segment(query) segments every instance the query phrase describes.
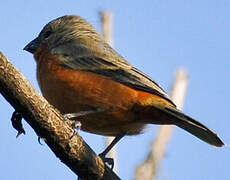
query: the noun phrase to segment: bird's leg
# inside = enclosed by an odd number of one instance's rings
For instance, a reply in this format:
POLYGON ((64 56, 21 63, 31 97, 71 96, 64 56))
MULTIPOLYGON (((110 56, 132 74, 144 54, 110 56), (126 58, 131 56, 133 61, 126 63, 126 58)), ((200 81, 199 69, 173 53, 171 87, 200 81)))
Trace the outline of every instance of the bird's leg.
POLYGON ((111 166, 111 168, 112 170, 114 166, 114 162, 113 158, 106 158, 106 154, 110 151, 121 138, 125 136, 123 135, 119 135, 121 136, 116 136, 106 149, 101 153, 99 155, 105 163, 106 163, 111 166))
POLYGON ((95 110, 82 111, 75 113, 68 113, 63 115, 65 119, 71 123, 73 128, 76 134, 80 129, 81 127, 81 122, 76 120, 77 117, 83 116, 91 114, 100 112, 105 111, 101 109, 97 109, 95 110))
POLYGON ((64 114, 64 117, 69 119, 73 119, 78 117, 83 116, 90 114, 96 113, 104 111, 105 110, 99 109, 97 109, 95 110, 82 111, 75 113, 70 113, 64 114))
MULTIPOLYGON (((100 112, 101 112, 105 111, 101 109, 97 109, 95 110, 81 111, 76 113, 72 113, 64 114, 65 119, 71 123, 76 133, 80 130, 81 124, 80 122, 76 120, 78 117, 87 115, 100 112)), ((106 155, 114 146, 124 135, 121 135, 114 138, 114 139, 105 150, 101 153, 99 155, 105 163, 106 163, 111 166, 111 168, 112 170, 114 166, 114 162, 113 158, 106 158, 106 155)))
POLYGON ((22 118, 23 118, 21 113, 15 110, 12 115, 11 119, 12 125, 18 132, 16 136, 16 138, 20 136, 21 134, 25 134, 25 131, 22 125, 22 118))

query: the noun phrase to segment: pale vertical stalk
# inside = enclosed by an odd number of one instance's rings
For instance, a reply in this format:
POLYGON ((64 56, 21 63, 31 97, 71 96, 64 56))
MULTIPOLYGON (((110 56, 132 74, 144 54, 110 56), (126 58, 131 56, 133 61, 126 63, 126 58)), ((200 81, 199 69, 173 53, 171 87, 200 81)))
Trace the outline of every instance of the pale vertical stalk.
MULTIPOLYGON (((150 150, 146 160, 139 165, 136 169, 135 176, 135 180, 143 180, 141 179, 149 180, 156 179, 156 175, 161 162, 165 154, 167 147, 168 144, 171 138, 173 130, 173 126, 171 125, 163 125, 158 127, 157 135, 150 145, 150 150)), ((182 109, 183 104, 188 82, 188 76, 186 72, 182 69, 181 68, 177 70, 171 92, 171 98, 180 110, 181 109, 182 109)))
MULTIPOLYGON (((110 11, 102 11, 101 13, 100 11, 101 22, 102 30, 102 34, 107 43, 111 46, 113 46, 113 41, 112 37, 113 31, 113 13, 110 11)), ((108 156, 114 159, 114 171, 117 172, 118 172, 118 167, 117 156, 116 147, 114 147, 109 151, 108 156)), ((107 146, 111 143, 114 138, 115 137, 106 137, 106 146, 107 146)))
POLYGON ((100 11, 101 21, 102 34, 106 42, 111 46, 113 46, 113 37, 112 39, 113 35, 113 13, 110 11, 102 11, 101 13, 100 11))

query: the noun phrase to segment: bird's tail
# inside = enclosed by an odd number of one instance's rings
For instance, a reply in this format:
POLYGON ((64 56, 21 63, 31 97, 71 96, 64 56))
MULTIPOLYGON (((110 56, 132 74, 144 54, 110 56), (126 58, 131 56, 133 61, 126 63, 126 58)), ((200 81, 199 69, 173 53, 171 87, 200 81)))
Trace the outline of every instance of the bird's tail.
MULTIPOLYGON (((202 140, 208 143, 209 144, 219 147, 223 146, 224 144, 214 131, 210 130, 209 128, 197 121, 184 114, 180 111, 176 109, 169 107, 168 108, 160 109, 160 108, 157 110, 160 116, 161 115, 161 121, 166 122, 166 123, 155 122, 153 123, 160 124, 172 124, 177 126, 185 130, 202 140)), ((154 111, 156 112, 155 106, 154 108, 155 110, 154 111)))

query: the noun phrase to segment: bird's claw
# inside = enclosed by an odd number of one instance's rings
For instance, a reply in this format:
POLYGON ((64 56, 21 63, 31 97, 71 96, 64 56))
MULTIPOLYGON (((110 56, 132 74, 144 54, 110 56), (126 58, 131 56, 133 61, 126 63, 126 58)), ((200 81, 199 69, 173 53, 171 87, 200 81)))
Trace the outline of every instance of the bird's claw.
POLYGON ((18 132, 16 136, 17 139, 21 134, 25 134, 25 131, 22 124, 22 118, 23 118, 21 113, 17 111, 14 111, 11 118, 12 125, 18 132))
POLYGON ((76 135, 81 128, 81 122, 76 120, 78 117, 83 116, 84 116, 95 113, 101 112, 104 110, 98 109, 94 110, 82 111, 75 113, 68 113, 63 115, 66 120, 66 121, 70 123, 74 130, 74 131, 76 135))
POLYGON ((70 124, 71 124, 72 129, 73 127, 74 133, 75 134, 76 134, 80 131, 81 127, 81 122, 76 120, 74 120, 70 119, 74 117, 73 116, 72 114, 65 114, 64 117, 66 121, 70 124))
POLYGON ((73 122, 72 126, 74 130, 75 135, 76 134, 80 131, 81 127, 81 122, 79 121, 74 121, 74 124, 73 122))
POLYGON ((45 144, 42 144, 41 140, 45 141, 44 140, 46 139, 39 137, 38 138, 38 143, 43 146, 45 144))
POLYGON ((107 164, 110 168, 112 171, 114 167, 114 159, 112 158, 108 158, 104 156, 106 155, 102 154, 99 154, 99 155, 106 165, 107 164))

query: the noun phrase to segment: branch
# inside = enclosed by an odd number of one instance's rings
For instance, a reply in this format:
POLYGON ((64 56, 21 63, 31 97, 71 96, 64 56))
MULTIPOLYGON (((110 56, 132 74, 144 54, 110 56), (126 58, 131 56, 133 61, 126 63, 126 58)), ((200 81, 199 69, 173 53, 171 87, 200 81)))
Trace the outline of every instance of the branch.
POLYGON ((101 21, 102 31, 102 35, 107 43, 111 46, 113 46, 113 40, 112 36, 113 32, 113 15, 112 11, 106 10, 108 11, 101 11, 100 14, 101 21))
POLYGON ((61 161, 65 164, 76 174, 82 179, 89 180, 118 180, 119 178, 116 174, 111 171, 104 163, 100 157, 96 155, 93 151, 83 140, 79 135, 75 134, 70 124, 68 124, 58 110, 53 108, 31 85, 27 79, 10 63, 4 55, 0 51, 0 91, 5 98, 17 111, 21 112, 24 118, 27 122, 34 130, 39 137, 43 138, 46 143, 55 154, 61 161))
MULTIPOLYGON (((165 154, 167 147, 168 144, 171 138, 173 130, 173 126, 171 125, 163 125, 159 126, 156 138, 153 140, 150 146, 150 150, 148 155, 145 161, 140 164, 136 169, 135 176, 135 180, 139 180, 143 179, 148 180, 156 179, 156 177, 157 171, 161 161, 165 154)), ((187 74, 183 69, 179 69, 176 73, 175 79, 172 87, 171 96, 172 99, 180 110, 182 108, 184 100, 185 92, 187 88, 188 78, 187 74)))
MULTIPOLYGON (((113 32, 113 15, 112 11, 110 11, 106 10, 108 11, 101 11, 100 14, 101 21, 102 35, 107 43, 111 46, 113 46, 113 40, 112 36, 113 32)), ((108 152, 107 157, 113 158, 114 162, 114 170, 117 174, 118 170, 118 162, 117 149, 118 148, 114 147, 108 152)), ((106 138, 106 147, 110 145, 110 144, 114 139, 114 137, 108 136, 106 138)))

